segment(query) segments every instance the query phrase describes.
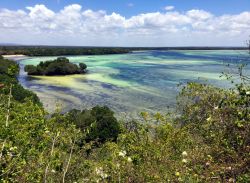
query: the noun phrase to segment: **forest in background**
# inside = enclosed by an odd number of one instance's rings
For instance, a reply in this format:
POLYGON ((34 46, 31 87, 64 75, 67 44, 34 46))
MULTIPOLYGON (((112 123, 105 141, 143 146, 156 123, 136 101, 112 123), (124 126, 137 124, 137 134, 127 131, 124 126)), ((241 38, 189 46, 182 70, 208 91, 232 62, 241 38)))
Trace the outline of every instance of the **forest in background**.
POLYGON ((35 56, 56 56, 77 55, 94 55, 115 54, 123 54, 128 53, 133 51, 148 50, 157 50, 161 51, 172 50, 245 50, 248 48, 246 47, 88 47, 66 46, 1 46, 0 44, 0 55, 17 55, 22 54, 20 55, 35 56))

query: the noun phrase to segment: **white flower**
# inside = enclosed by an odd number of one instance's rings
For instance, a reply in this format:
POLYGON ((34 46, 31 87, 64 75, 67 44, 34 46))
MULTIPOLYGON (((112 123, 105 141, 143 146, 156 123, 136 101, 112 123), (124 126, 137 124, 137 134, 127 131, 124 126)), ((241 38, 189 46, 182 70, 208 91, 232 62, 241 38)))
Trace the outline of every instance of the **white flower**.
POLYGON ((96 169, 96 174, 98 175, 103 179, 107 178, 108 176, 108 174, 104 173, 103 168, 101 167, 97 168, 96 169))
POLYGON ((126 151, 121 151, 120 153, 119 151, 119 156, 124 157, 126 156, 126 151))
POLYGON ((127 161, 130 162, 132 162, 132 158, 130 157, 128 157, 127 161))
POLYGON ((250 91, 248 91, 247 90, 246 95, 250 95, 250 91))
POLYGON ((182 154, 182 156, 186 157, 188 155, 186 151, 183 151, 182 154))
POLYGON ((187 159, 182 159, 182 163, 187 163, 188 162, 187 159))
POLYGON ((7 152, 7 155, 11 157, 13 157, 13 154, 11 152, 7 152))
POLYGON ((96 172, 99 176, 103 171, 103 168, 101 167, 97 168, 96 167, 96 172))
POLYGON ((220 107, 217 106, 213 108, 215 109, 216 110, 220 107))
POLYGON ((104 173, 101 175, 102 179, 106 179, 108 176, 108 174, 104 173))

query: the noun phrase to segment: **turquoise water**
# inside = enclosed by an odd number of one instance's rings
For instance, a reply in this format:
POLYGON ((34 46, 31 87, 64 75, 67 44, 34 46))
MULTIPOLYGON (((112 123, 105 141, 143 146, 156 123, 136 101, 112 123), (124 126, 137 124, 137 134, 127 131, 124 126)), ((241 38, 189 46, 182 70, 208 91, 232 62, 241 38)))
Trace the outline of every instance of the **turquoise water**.
MULTIPOLYGON (((27 76, 22 69, 19 79, 23 86, 37 93, 44 105, 51 112, 58 103, 64 111, 74 108, 90 108, 96 105, 106 105, 110 107, 119 115, 135 116, 142 111, 147 111, 151 113, 167 111, 175 106, 175 99, 180 88, 177 84, 184 84, 190 81, 195 81, 209 83, 222 87, 228 87, 227 83, 222 81, 221 74, 226 68, 225 64, 240 63, 247 63, 249 55, 247 51, 232 51, 227 50, 219 51, 214 50, 210 51, 201 50, 199 51, 140 51, 127 54, 115 55, 89 56, 72 56, 68 57, 72 63, 78 63, 85 62, 88 66, 88 73, 84 75, 60 76, 48 77, 44 76, 34 77, 27 76)), ((56 57, 34 57, 20 61, 20 65, 23 69, 23 66, 29 64, 37 65, 40 61, 52 60, 56 57)), ((250 72, 249 66, 246 72, 250 72)))

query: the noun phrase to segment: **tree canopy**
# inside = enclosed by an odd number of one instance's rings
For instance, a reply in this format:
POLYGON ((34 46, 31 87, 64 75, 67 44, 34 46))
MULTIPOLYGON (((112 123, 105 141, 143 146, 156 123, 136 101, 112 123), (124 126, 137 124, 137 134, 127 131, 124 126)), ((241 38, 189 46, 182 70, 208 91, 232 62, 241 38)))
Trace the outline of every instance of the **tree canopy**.
POLYGON ((12 90, 12 95, 14 99, 20 102, 24 102, 26 98, 31 98, 32 101, 37 104, 41 105, 39 98, 38 99, 37 95, 30 91, 23 88, 24 87, 19 84, 17 77, 19 73, 19 65, 14 61, 9 60, 7 59, 3 59, 3 57, 1 57, 0 60, 0 83, 1 87, 0 94, 8 94, 11 86, 12 90))
POLYGON ((83 63, 80 63, 79 66, 68 61, 70 60, 65 57, 58 57, 58 58, 52 61, 50 61, 40 62, 37 66, 31 65, 26 65, 24 69, 28 74, 29 75, 46 75, 50 76, 57 75, 64 75, 79 74, 86 73, 87 65, 83 63))

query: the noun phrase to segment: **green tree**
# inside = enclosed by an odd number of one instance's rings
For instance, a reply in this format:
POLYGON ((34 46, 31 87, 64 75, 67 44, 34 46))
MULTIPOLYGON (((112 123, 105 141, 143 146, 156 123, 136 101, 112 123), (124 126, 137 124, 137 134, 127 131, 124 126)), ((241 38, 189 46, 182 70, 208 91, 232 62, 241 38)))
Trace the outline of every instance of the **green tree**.
POLYGON ((31 65, 27 65, 24 67, 24 71, 28 73, 30 75, 34 75, 38 73, 36 66, 31 65))
POLYGON ((85 71, 87 69, 87 65, 85 63, 81 63, 79 64, 81 71, 85 71))
POLYGON ((120 128, 119 124, 117 120, 114 116, 114 112, 109 109, 108 107, 104 106, 105 107, 96 106, 91 110, 91 114, 95 117, 96 121, 93 128, 92 128, 90 133, 87 137, 88 140, 92 140, 97 139, 101 141, 102 142, 109 140, 113 141, 117 139, 118 135, 120 132, 120 128))

